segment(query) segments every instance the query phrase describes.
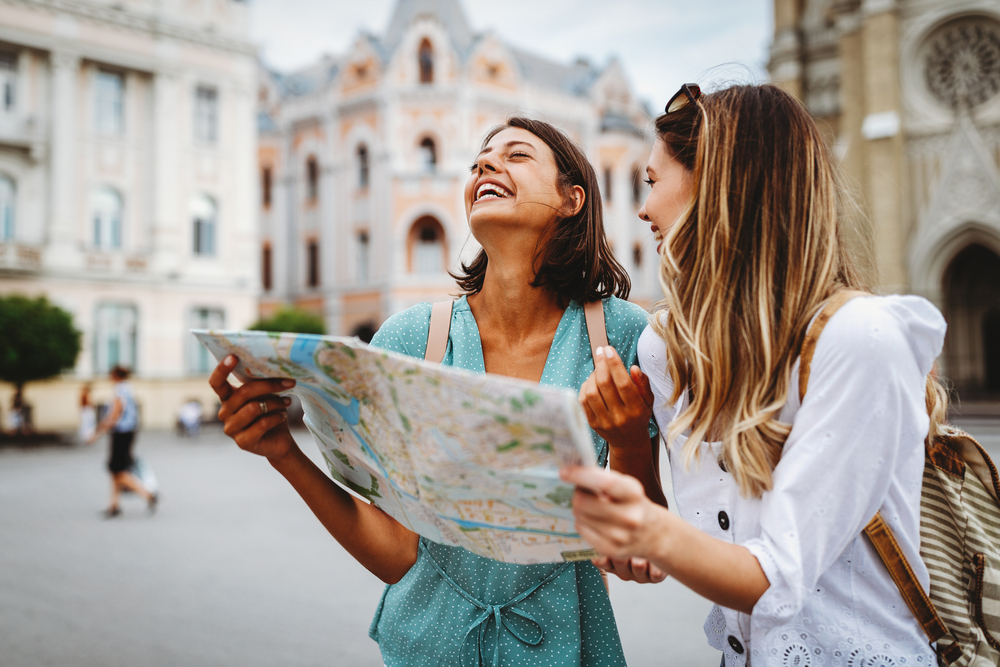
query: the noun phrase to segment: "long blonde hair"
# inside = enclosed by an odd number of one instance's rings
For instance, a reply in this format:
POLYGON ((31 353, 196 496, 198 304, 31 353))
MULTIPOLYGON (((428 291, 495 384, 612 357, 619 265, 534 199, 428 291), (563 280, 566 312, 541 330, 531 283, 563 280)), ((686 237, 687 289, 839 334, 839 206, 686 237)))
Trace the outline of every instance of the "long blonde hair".
MULTIPOLYGON (((846 248, 840 226, 844 202, 838 169, 817 126, 803 106, 791 96, 773 85, 735 86, 703 96, 695 103, 656 119, 656 132, 670 155, 690 170, 695 187, 689 207, 664 238, 660 271, 665 317, 653 316, 652 328, 666 343, 669 374, 674 382, 673 405, 686 392, 690 401, 668 428, 667 442, 691 429, 682 453, 686 466, 696 459, 702 440, 722 440, 722 462, 733 474, 743 495, 758 497, 772 486, 772 474, 791 426, 776 419, 793 389, 790 376, 810 321, 827 298, 840 289, 866 289, 846 248)), ((943 392, 934 392, 928 382, 928 410, 943 416, 943 392)))

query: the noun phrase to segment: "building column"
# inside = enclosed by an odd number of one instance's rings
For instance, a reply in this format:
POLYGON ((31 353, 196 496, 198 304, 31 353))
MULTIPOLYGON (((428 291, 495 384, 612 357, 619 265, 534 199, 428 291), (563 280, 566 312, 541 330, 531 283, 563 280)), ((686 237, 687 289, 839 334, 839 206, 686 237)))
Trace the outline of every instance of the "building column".
POLYGON ((181 195, 180 172, 181 146, 178 119, 179 82, 177 73, 169 70, 160 70, 153 75, 153 140, 154 144, 153 215, 150 243, 155 271, 161 274, 176 275, 180 269, 187 210, 187 202, 181 195))
MULTIPOLYGON (((861 33, 862 17, 860 2, 856 0, 841 0, 834 5, 839 39, 840 81, 840 102, 841 114, 838 125, 839 133, 836 139, 841 166, 848 178, 848 184, 860 205, 866 203, 871 191, 867 188, 866 141, 862 134, 862 126, 865 115, 865 67, 863 45, 861 33)), ((871 227, 868 221, 870 213, 866 204, 861 212, 847 211, 845 240, 853 254, 866 281, 873 285, 877 283, 877 271, 871 227)))
POLYGON ((804 100, 804 90, 802 56, 802 40, 799 25, 801 17, 801 0, 774 0, 774 12, 775 28, 774 37, 770 50, 770 63, 768 68, 774 84, 801 100, 804 100))
POLYGON ((870 210, 879 287, 885 292, 902 292, 908 288, 908 279, 905 264, 906 231, 904 224, 905 186, 903 176, 904 143, 901 122, 902 117, 899 85, 898 20, 896 0, 864 0, 861 11, 863 17, 860 35, 864 83, 864 118, 860 127, 866 154, 867 174, 865 180, 865 194, 870 210))
POLYGON ((52 85, 50 122, 51 156, 49 182, 49 221, 46 232, 46 265, 62 270, 78 266, 81 260, 77 247, 79 228, 80 203, 77 180, 80 175, 78 156, 80 106, 83 101, 78 99, 80 60, 79 54, 62 51, 53 51, 50 57, 52 85))

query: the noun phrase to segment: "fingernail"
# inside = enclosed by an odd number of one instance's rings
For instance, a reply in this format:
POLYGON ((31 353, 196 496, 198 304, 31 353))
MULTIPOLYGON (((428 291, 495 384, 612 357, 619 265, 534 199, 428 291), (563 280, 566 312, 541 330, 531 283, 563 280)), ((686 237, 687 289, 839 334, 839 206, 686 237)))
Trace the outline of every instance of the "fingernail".
POLYGON ((282 398, 282 400, 283 404, 287 406, 291 404, 291 398, 286 396, 282 398))
POLYGON ((595 351, 596 356, 602 356, 604 348, 602 347, 597 347, 595 351))
POLYGON ((287 379, 282 381, 282 386, 287 387, 291 387, 295 386, 295 381, 293 380, 287 379))
POLYGON ((612 359, 614 358, 615 351, 613 347, 608 346, 604 348, 604 353, 607 358, 612 359))
POLYGON ((230 354, 225 358, 223 363, 227 366, 234 366, 236 363, 236 358, 234 355, 230 354))

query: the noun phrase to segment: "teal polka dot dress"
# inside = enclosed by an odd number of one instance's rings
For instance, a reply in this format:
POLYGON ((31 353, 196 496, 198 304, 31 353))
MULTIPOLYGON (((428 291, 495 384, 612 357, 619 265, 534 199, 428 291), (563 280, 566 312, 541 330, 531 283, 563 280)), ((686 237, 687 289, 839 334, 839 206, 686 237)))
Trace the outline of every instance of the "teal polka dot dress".
MULTIPOLYGON (((370 636, 378 642, 387 667, 446 665, 469 667, 488 665, 613 667, 626 664, 610 601, 597 569, 591 563, 522 565, 502 563, 478 556, 462 548, 443 545, 421 538, 417 562, 398 583, 387 586, 370 628, 370 636)), ((572 301, 561 319, 541 377, 541 384, 578 390, 594 369, 583 307, 572 301)), ((419 304, 386 320, 372 341, 373 346, 420 358, 425 354, 432 305, 419 304)), ((479 328, 464 296, 454 303, 449 340, 442 364, 485 373, 479 328)), ((628 366, 636 363, 637 341, 647 322, 647 312, 634 304, 612 297, 603 301, 609 341, 628 366)), ((602 466, 607 460, 607 444, 592 431, 595 449, 602 466)))

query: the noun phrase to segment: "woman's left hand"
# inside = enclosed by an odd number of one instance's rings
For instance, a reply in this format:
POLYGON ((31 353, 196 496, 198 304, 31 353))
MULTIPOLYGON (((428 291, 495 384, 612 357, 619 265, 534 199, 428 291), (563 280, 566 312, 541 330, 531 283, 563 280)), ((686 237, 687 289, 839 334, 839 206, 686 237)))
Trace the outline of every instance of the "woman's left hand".
POLYGON ((563 480, 577 486, 573 498, 573 507, 577 530, 583 539, 604 556, 620 560, 637 557, 648 559, 660 530, 661 514, 669 514, 666 509, 652 502, 646 497, 642 484, 633 477, 595 467, 571 466, 562 469, 559 474, 563 480))
POLYGON ((667 578, 667 574, 648 560, 641 558, 615 559, 607 557, 601 557, 591 560, 595 566, 615 576, 624 581, 634 581, 638 583, 659 583, 667 578))
POLYGON ((642 448, 645 454, 649 441, 648 426, 652 414, 653 396, 647 376, 635 365, 628 371, 613 347, 607 346, 598 349, 594 358, 595 370, 582 386, 579 395, 579 401, 592 428, 613 447, 632 444, 642 448))

